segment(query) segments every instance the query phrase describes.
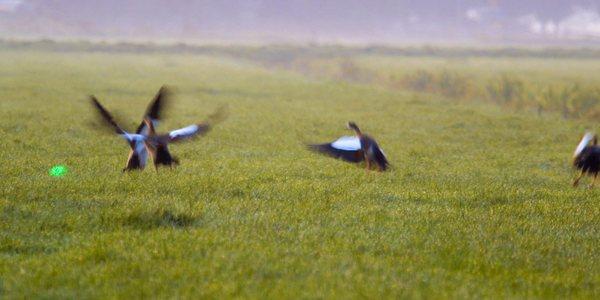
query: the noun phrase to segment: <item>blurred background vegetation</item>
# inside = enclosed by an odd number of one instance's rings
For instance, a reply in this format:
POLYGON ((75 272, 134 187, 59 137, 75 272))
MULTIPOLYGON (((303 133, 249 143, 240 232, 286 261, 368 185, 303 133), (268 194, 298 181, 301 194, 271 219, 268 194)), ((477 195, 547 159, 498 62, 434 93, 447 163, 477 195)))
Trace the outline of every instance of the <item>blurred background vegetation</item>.
POLYGON ((433 47, 429 46, 411 47, 396 47, 374 46, 369 47, 272 45, 268 46, 239 46, 176 44, 90 42, 86 41, 58 42, 51 40, 26 41, 20 40, 0 40, 0 48, 9 50, 65 52, 152 53, 164 53, 221 55, 250 61, 269 68, 285 69, 312 77, 354 83, 375 85, 390 89, 407 90, 441 95, 451 101, 492 103, 508 109, 532 111, 540 115, 556 114, 566 119, 600 120, 600 49, 576 48, 487 48, 433 47))

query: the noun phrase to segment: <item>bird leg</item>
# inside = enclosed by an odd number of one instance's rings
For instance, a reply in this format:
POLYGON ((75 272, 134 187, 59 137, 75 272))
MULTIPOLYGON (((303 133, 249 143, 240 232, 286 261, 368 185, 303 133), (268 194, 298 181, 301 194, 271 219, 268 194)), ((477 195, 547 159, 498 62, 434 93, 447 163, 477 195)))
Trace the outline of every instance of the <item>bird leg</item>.
POLYGON ((591 183, 589 187, 591 189, 595 187, 595 185, 598 175, 598 173, 596 173, 596 175, 595 173, 591 183))
POLYGON ((573 183, 573 187, 577 187, 581 178, 584 176, 584 171, 582 171, 578 177, 577 177, 573 183))

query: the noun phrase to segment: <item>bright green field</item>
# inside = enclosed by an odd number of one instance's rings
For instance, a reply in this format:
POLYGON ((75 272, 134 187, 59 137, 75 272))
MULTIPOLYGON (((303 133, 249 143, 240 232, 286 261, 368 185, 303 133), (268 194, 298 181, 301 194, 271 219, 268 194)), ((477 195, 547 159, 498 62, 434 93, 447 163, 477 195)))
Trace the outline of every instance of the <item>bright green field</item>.
POLYGON ((597 298, 600 294, 600 189, 572 188, 571 154, 585 128, 599 130, 597 123, 508 111, 486 104, 458 104, 430 95, 310 79, 287 72, 262 69, 252 64, 211 56, 152 54, 87 54, 2 51, 0 55, 0 123, 2 170, 0 189, 0 298, 198 298, 483 298, 597 298), (177 169, 121 174, 128 148, 124 140, 92 128, 93 113, 85 96, 93 93, 111 110, 120 111, 133 130, 150 99, 163 83, 178 87, 169 117, 158 129, 172 129, 200 121, 222 104, 229 104, 230 117, 205 137, 171 147, 182 163, 177 169), (305 151, 303 142, 325 142, 350 133, 344 125, 352 119, 380 142, 394 167, 387 173, 365 172, 363 168, 305 151), (55 164, 66 164, 71 170, 64 178, 51 178, 47 171, 55 164))

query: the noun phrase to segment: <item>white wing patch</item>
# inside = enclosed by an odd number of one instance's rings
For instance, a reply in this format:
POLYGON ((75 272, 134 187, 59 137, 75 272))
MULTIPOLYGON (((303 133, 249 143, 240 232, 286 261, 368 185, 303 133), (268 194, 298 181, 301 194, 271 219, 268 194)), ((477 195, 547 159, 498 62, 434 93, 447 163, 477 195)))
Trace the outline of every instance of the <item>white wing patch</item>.
POLYGON ((356 151, 361 149, 361 146, 360 139, 356 137, 346 136, 344 136, 335 141, 331 143, 331 147, 340 150, 352 151, 356 151))
POLYGON ((142 142, 136 142, 135 150, 134 150, 138 155, 140 165, 142 168, 146 166, 147 159, 148 157, 148 153, 144 143, 142 142))
POLYGON ((581 154, 581 153, 594 137, 594 135, 593 134, 588 132, 589 133, 586 133, 578 145, 574 153, 574 157, 576 157, 581 154))
POLYGON ((199 125, 191 125, 177 130, 171 131, 169 134, 170 139, 183 138, 194 135, 199 129, 199 125))
POLYGON ((132 134, 125 132, 126 133, 119 135, 128 141, 130 142, 132 141, 139 142, 143 142, 146 138, 146 136, 141 134, 132 134))

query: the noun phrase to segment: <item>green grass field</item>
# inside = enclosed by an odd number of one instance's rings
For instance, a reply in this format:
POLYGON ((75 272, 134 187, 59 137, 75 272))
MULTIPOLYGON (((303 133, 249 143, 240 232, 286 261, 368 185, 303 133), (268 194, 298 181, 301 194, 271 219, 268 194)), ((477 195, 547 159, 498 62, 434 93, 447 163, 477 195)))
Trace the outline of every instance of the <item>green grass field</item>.
MULTIPOLYGON (((600 189, 572 188, 570 184, 575 174, 570 165, 572 151, 586 129, 600 130, 596 122, 508 110, 481 102, 457 103, 438 95, 310 78, 286 71, 261 68, 252 62, 208 55, 174 54, 59 53, 5 50, 0 52, 0 133, 2 137, 0 199, 0 298, 295 298, 597 298, 600 294, 600 189), (173 108, 158 130, 168 130, 200 121, 221 105, 229 104, 229 118, 205 137, 171 147, 182 163, 177 169, 120 174, 129 150, 124 140, 93 128, 94 114, 85 96, 95 94, 108 108, 129 119, 128 128, 136 126, 149 100, 163 83, 177 87, 173 108), (394 167, 388 173, 366 172, 363 168, 305 151, 304 142, 325 142, 350 133, 344 125, 352 119, 379 141, 394 167), (59 163, 69 167, 70 172, 63 178, 49 177, 48 170, 59 163)), ((554 59, 519 66, 554 65, 554 59)))

